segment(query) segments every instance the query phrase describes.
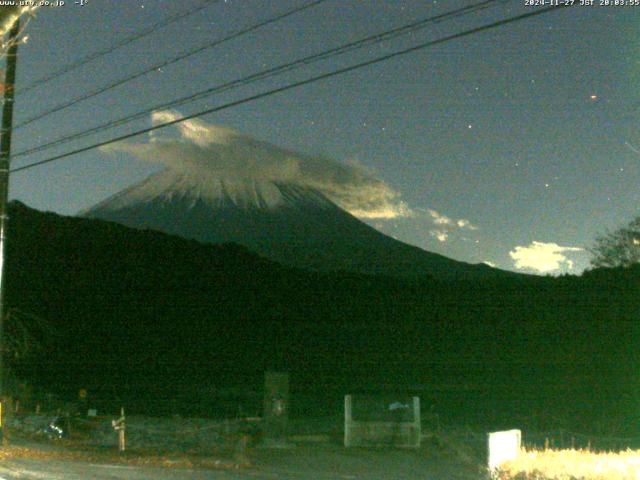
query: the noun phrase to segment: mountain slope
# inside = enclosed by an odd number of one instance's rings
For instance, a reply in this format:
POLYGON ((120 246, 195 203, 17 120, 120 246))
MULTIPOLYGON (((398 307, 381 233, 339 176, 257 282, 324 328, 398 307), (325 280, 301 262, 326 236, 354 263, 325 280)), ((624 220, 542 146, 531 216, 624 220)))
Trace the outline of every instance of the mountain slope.
POLYGON ((309 187, 293 184, 237 178, 199 177, 167 169, 113 196, 81 214, 86 217, 113 221, 134 228, 157 230, 191 239, 213 243, 236 242, 266 257, 290 266, 321 271, 349 271, 407 277, 429 275, 445 278, 470 278, 504 273, 484 265, 470 265, 402 243, 375 230, 336 205, 320 192, 309 187))

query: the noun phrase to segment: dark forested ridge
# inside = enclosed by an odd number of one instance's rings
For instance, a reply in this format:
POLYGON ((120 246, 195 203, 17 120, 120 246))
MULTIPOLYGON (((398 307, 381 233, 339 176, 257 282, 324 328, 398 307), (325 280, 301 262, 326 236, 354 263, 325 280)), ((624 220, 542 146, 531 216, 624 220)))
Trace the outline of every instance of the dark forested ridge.
POLYGON ((632 429, 640 403, 640 331, 640 267, 590 271, 579 277, 510 276, 471 282, 450 282, 431 277, 409 280, 344 273, 312 273, 280 266, 236 245, 207 245, 155 232, 134 230, 113 223, 38 212, 16 202, 12 203, 8 251, 8 304, 43 318, 55 327, 43 353, 15 367, 18 374, 50 392, 73 397, 79 388, 87 388, 98 403, 123 402, 132 410, 192 414, 227 414, 232 403, 249 410, 259 404, 250 392, 258 392, 266 368, 285 369, 291 373, 294 413, 323 414, 339 406, 339 396, 349 391, 409 391, 421 394, 424 405, 453 420, 473 421, 475 417, 507 425, 513 418, 559 418, 586 428, 603 423, 632 429))

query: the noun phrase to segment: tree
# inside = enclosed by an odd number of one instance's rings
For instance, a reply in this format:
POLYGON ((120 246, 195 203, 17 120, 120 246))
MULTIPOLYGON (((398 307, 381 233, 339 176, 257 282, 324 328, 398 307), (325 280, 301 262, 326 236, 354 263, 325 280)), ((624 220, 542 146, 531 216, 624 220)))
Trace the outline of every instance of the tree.
POLYGON ((5 317, 5 329, 3 341, 3 354, 10 365, 17 363, 31 360, 33 356, 41 352, 45 347, 48 341, 54 334, 52 326, 45 320, 38 316, 28 313, 16 308, 9 308, 5 317))
POLYGON ((591 260, 591 265, 595 267, 627 267, 640 262, 640 216, 638 216, 626 226, 612 232, 609 232, 597 238, 593 247, 589 250, 593 256, 591 260))
POLYGON ((5 394, 12 396, 19 395, 24 400, 27 394, 23 391, 30 389, 29 385, 20 379, 26 375, 34 361, 43 358, 45 349, 51 346, 56 333, 52 326, 47 320, 13 307, 8 309, 4 319, 3 345, 0 349, 0 353, 3 357, 3 363, 6 369, 4 380, 6 383, 5 394))

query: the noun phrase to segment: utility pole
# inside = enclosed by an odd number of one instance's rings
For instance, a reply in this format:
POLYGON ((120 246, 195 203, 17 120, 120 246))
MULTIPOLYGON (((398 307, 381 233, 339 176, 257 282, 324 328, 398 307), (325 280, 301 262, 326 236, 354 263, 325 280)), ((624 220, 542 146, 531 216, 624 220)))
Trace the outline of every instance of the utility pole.
POLYGON ((6 68, 4 88, 4 99, 0 135, 0 413, 0 438, 4 444, 6 440, 6 431, 2 415, 7 412, 8 404, 3 407, 1 403, 5 396, 5 381, 6 373, 3 358, 4 349, 3 332, 4 321, 6 312, 5 299, 6 281, 5 277, 6 265, 5 257, 6 251, 6 232, 8 216, 8 204, 10 156, 13 110, 15 91, 14 87, 15 81, 18 44, 17 38, 20 30, 20 20, 17 19, 9 34, 9 47, 6 59, 6 68))

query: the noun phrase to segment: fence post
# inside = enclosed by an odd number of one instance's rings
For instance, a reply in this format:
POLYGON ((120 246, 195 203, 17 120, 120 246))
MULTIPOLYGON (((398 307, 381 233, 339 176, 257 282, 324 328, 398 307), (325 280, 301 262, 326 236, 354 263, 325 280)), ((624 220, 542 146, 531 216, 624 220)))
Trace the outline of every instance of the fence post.
POLYGON ((121 418, 122 422, 121 427, 119 431, 119 450, 120 452, 124 452, 126 447, 125 442, 125 418, 124 409, 125 408, 121 407, 121 418))
POLYGON ((120 418, 116 420, 112 420, 112 425, 114 430, 118 431, 118 446, 119 452, 124 452, 126 447, 125 442, 125 418, 124 407, 121 407, 120 418))
POLYGON ((352 411, 352 395, 345 395, 344 400, 345 403, 344 408, 345 413, 344 432, 344 446, 349 448, 352 444, 352 424, 353 420, 352 411))

